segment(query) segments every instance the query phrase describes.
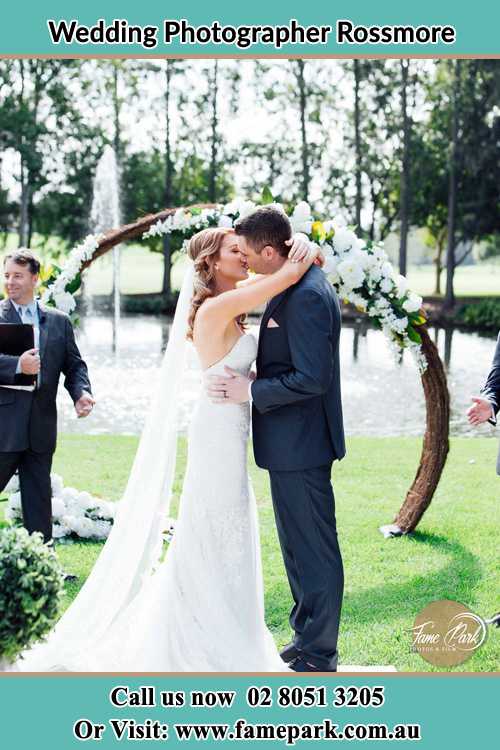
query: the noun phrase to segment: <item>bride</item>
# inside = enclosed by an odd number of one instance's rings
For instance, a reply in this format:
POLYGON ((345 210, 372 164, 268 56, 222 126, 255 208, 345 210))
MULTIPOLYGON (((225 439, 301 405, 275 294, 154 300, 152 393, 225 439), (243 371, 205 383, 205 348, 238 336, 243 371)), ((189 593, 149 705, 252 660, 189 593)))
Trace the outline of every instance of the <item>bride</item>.
POLYGON ((267 276, 250 278, 233 229, 211 228, 200 232, 190 240, 188 253, 192 262, 183 284, 161 371, 158 395, 153 398, 132 470, 112 531, 90 575, 78 595, 46 641, 23 653, 14 668, 24 671, 287 671, 264 620, 264 602, 257 511, 247 471, 247 448, 250 420, 249 403, 237 405, 211 402, 202 383, 189 428, 187 464, 175 532, 164 562, 160 562, 163 529, 174 477, 176 450, 176 409, 186 353, 186 339, 193 341, 204 377, 224 373, 225 365, 248 376, 257 353, 257 341, 245 328, 245 314, 299 281, 317 257, 314 247, 299 237, 293 238, 288 259, 278 271, 267 276))

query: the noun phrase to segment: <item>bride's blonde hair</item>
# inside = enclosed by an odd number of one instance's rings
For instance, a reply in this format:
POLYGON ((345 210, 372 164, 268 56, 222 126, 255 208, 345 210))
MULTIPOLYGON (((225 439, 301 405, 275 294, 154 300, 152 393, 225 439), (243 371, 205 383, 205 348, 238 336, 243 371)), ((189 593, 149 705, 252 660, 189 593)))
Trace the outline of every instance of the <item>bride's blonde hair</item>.
MULTIPOLYGON (((194 278, 194 291, 189 312, 187 338, 192 341, 195 317, 200 307, 206 299, 215 295, 215 264, 220 255, 222 244, 226 236, 234 231, 230 228, 211 227, 200 231, 190 239, 188 247, 188 257, 193 261, 195 273, 194 278)), ((238 324, 242 326, 247 315, 242 315, 237 318, 238 324)))

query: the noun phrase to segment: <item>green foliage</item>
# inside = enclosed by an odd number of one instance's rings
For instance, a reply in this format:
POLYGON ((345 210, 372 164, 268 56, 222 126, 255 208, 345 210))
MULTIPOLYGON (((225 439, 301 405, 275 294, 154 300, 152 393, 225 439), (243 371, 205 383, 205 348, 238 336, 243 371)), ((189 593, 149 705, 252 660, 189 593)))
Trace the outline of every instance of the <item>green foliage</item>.
POLYGON ((57 620, 62 597, 63 585, 61 570, 54 553, 44 544, 41 535, 35 534, 30 536, 24 528, 5 528, 0 530, 0 657, 12 662, 20 652, 43 638, 57 620))
POLYGON ((461 307, 458 313, 458 320, 465 325, 476 328, 483 329, 500 330, 500 298, 486 298, 484 299, 461 307))
POLYGON ((157 315, 163 313, 172 313, 175 309, 178 295, 172 294, 167 296, 163 295, 150 295, 152 296, 138 295, 128 296, 122 299, 122 308, 124 312, 134 314, 142 314, 157 315))
POLYGON ((266 185, 263 189, 262 192, 261 203, 264 205, 270 204, 274 202, 274 198, 270 188, 266 185))

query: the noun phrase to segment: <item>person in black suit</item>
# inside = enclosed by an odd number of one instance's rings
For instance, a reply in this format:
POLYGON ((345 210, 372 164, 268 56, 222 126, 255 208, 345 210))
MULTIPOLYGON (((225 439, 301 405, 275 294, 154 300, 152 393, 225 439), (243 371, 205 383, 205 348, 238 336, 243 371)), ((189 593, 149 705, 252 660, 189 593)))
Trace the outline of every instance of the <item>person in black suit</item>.
MULTIPOLYGON (((480 392, 480 397, 472 397, 473 406, 469 408, 467 414, 470 425, 477 426, 486 422, 497 425, 497 415, 500 408, 500 334, 499 334, 491 368, 489 374, 483 387, 480 392)), ((497 472, 500 476, 500 452, 497 462, 497 472)))
MULTIPOLYGON (((257 465, 269 471, 276 523, 287 574, 294 602, 289 619, 295 638, 281 652, 282 658, 295 671, 336 671, 338 662, 337 644, 344 583, 343 564, 337 536, 334 497, 331 482, 332 461, 344 458, 345 450, 340 384, 339 343, 341 324, 340 306, 335 292, 321 269, 313 264, 299 282, 271 300, 264 313, 260 329, 256 379, 252 381, 228 370, 228 378, 216 378, 209 392, 215 399, 222 393, 228 403, 240 403, 251 399, 254 455, 257 465)), ((285 243, 291 236, 291 226, 285 214, 271 207, 263 207, 237 222, 235 228, 240 249, 252 270, 265 274, 273 273, 285 263, 289 249, 285 243)))
POLYGON ((77 416, 84 417, 90 413, 94 404, 87 367, 75 342, 73 329, 69 317, 60 311, 43 305, 35 300, 35 292, 39 279, 40 263, 31 251, 22 249, 6 255, 3 264, 6 298, 0 304, 0 325, 28 323, 34 326, 35 348, 25 352, 19 358, 0 353, 0 493, 17 470, 19 474, 24 525, 30 533, 41 532, 46 543, 52 544, 51 471, 52 461, 56 446, 57 430, 56 396, 61 372, 65 375, 64 384, 74 403, 77 416), (5 386, 15 386, 20 374, 37 375, 35 391, 15 390, 5 386))

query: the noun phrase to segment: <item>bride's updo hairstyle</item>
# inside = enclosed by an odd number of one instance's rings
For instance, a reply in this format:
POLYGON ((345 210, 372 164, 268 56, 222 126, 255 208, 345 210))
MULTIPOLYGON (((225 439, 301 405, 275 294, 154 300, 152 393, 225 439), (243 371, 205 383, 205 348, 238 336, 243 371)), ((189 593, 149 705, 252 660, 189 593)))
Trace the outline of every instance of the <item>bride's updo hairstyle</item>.
MULTIPOLYGON (((189 312, 187 338, 192 341, 194 322, 198 310, 206 299, 215 295, 215 264, 219 257, 222 244, 226 236, 234 231, 230 228, 211 227, 200 231, 190 239, 187 253, 189 258, 193 261, 195 270, 194 281, 194 292, 191 302, 191 307, 189 312)), ((246 315, 238 317, 238 323, 243 325, 246 315)))

